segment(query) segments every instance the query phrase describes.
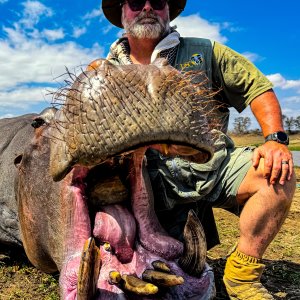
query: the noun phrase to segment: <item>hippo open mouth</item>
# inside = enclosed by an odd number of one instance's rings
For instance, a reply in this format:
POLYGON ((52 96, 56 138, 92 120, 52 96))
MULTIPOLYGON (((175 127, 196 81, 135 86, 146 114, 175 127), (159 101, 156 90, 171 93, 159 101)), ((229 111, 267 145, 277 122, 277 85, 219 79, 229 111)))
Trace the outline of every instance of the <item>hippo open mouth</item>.
POLYGON ((145 153, 149 147, 168 156, 177 155, 199 163, 208 161, 213 154, 213 136, 207 117, 211 100, 204 85, 192 76, 186 76, 164 63, 145 66, 115 66, 101 60, 97 67, 75 78, 71 88, 67 88, 62 108, 54 113, 44 113, 41 119, 49 118, 48 126, 37 127, 34 140, 24 154, 20 166, 18 195, 19 215, 25 250, 32 263, 48 272, 58 269, 60 274, 61 299, 210 299, 214 294, 213 272, 206 263, 206 244, 203 229, 196 215, 191 211, 188 216, 183 235, 183 242, 169 236, 160 223, 155 213, 153 192, 146 164, 145 153))
MULTIPOLYGON (((206 242, 204 232, 200 223, 194 212, 190 211, 184 231, 184 243, 173 238, 162 228, 154 210, 154 201, 149 176, 147 172, 145 154, 147 147, 142 147, 130 153, 110 159, 101 164, 90 169, 86 167, 75 167, 72 173, 71 189, 73 190, 76 203, 72 210, 72 233, 65 240, 67 251, 61 272, 60 283, 63 299, 199 299, 210 299, 214 295, 213 272, 206 263, 206 242)), ((152 148, 163 149, 162 145, 153 145, 152 148)))

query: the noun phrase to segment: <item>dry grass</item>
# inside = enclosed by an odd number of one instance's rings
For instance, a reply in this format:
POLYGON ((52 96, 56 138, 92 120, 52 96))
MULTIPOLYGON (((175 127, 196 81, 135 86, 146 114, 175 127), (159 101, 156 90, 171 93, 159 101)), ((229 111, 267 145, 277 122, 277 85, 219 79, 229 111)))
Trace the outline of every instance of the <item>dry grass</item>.
POLYGON ((43 273, 32 266, 23 252, 18 249, 10 249, 2 247, 0 253, 0 299, 2 300, 11 299, 9 300, 18 299, 55 300, 59 300, 58 291, 58 275, 51 275, 43 273))
MULTIPOLYGON (((245 134, 243 135, 231 135, 231 136, 234 141, 236 145, 241 146, 253 145, 256 146, 260 145, 264 143, 264 139, 261 135, 251 134, 245 134)), ((300 151, 300 134, 294 134, 290 135, 290 140, 289 149, 292 150, 296 151, 300 151)))

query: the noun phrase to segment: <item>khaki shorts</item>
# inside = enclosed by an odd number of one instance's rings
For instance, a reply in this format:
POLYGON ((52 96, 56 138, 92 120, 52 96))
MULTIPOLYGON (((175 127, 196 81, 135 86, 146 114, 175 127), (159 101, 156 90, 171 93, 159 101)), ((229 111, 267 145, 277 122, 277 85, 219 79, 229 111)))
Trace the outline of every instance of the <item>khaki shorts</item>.
POLYGON ((240 209, 236 200, 236 196, 240 185, 252 164, 252 158, 254 147, 241 147, 233 148, 225 148, 215 155, 214 159, 210 162, 205 164, 199 164, 193 163, 177 158, 170 159, 163 157, 158 153, 153 150, 147 153, 148 169, 156 199, 155 205, 157 210, 168 210, 179 204, 203 201, 208 202, 214 207, 220 207, 239 215, 240 209))
POLYGON ((220 174, 220 181, 216 184, 222 186, 222 189, 217 199, 213 202, 213 207, 223 208, 234 213, 238 215, 240 214, 240 208, 237 202, 236 197, 238 190, 241 184, 252 164, 252 159, 254 147, 239 147, 229 153, 228 161, 226 161, 222 164, 220 174))

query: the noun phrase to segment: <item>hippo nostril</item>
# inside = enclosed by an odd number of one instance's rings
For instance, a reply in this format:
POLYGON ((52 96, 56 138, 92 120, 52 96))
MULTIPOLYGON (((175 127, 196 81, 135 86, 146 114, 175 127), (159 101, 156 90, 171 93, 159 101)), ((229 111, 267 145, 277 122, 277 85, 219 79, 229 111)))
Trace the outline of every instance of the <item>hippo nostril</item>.
POLYGON ((14 164, 17 168, 20 163, 21 163, 23 156, 21 153, 19 156, 18 154, 17 158, 16 156, 14 160, 14 164))

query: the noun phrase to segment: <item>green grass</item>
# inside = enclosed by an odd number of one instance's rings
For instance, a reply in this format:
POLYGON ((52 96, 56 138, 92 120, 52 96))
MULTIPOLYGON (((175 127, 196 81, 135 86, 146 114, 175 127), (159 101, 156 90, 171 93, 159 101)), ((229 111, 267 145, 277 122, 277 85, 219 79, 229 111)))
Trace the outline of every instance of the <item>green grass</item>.
POLYGON ((296 145, 298 146, 291 145, 288 147, 290 151, 300 151, 300 146, 296 145))

